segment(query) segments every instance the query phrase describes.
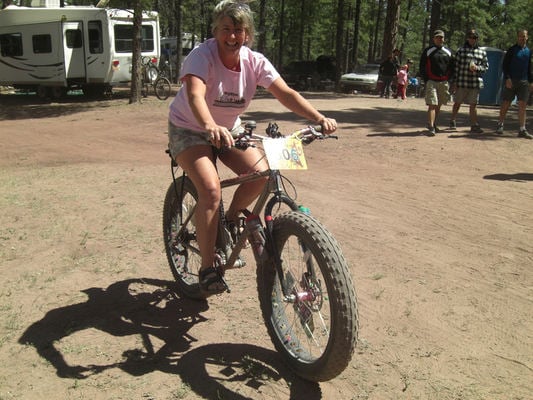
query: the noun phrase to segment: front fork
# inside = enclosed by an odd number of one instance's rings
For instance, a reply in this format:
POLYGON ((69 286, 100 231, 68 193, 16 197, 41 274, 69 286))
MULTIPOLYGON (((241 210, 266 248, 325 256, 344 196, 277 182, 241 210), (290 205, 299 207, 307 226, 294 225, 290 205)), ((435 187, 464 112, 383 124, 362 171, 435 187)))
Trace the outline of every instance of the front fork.
POLYGON ((281 258, 279 250, 273 237, 273 222, 272 211, 275 206, 283 203, 287 205, 291 210, 295 211, 299 210, 297 204, 290 198, 278 190, 271 199, 267 203, 265 207, 265 214, 264 219, 265 223, 266 249, 275 268, 279 277, 284 297, 285 298, 289 298, 293 295, 292 290, 294 281, 291 275, 285 276, 283 269, 283 261, 281 258))

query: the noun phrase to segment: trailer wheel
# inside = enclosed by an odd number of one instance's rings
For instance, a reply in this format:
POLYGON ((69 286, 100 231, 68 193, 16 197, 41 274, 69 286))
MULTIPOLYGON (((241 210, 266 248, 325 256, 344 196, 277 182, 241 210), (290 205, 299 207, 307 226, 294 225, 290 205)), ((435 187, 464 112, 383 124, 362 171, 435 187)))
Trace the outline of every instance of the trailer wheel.
POLYGON ((90 98, 94 98, 103 97, 106 91, 106 86, 104 85, 98 85, 94 84, 96 85, 84 85, 82 86, 82 90, 85 96, 90 98))
POLYGON ((40 84, 37 88, 36 92, 38 97, 41 99, 45 99, 49 97, 49 92, 48 87, 41 85, 40 84))
POLYGON ((67 89, 64 87, 55 86, 50 89, 52 98, 56 99, 60 99, 67 95, 67 89))

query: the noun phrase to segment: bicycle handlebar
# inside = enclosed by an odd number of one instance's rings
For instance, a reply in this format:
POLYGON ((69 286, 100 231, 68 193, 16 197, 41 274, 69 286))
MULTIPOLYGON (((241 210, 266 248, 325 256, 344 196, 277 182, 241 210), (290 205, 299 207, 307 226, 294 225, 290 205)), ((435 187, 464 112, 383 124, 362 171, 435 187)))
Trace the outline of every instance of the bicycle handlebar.
MULTIPOLYGON (((233 138, 235 139, 235 147, 243 149, 253 145, 251 141, 262 141, 268 138, 280 138, 286 136, 280 133, 278 124, 270 122, 265 131, 267 136, 255 134, 253 131, 256 127, 255 121, 249 121, 244 125, 244 130, 233 134, 233 138)), ((332 135, 326 135, 322 133, 323 127, 320 125, 306 127, 291 133, 289 136, 293 136, 299 138, 304 144, 308 144, 317 139, 323 140, 327 138, 338 139, 338 136, 332 135)))

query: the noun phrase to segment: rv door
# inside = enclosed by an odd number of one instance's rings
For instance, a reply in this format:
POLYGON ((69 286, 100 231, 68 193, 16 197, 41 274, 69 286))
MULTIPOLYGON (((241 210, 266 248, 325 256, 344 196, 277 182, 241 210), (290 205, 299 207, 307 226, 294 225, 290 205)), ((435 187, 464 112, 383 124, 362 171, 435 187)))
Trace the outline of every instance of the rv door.
POLYGON ((64 55, 65 73, 67 80, 70 84, 74 82, 80 83, 84 83, 86 79, 85 58, 85 53, 83 43, 83 39, 82 22, 63 22, 63 39, 64 55))

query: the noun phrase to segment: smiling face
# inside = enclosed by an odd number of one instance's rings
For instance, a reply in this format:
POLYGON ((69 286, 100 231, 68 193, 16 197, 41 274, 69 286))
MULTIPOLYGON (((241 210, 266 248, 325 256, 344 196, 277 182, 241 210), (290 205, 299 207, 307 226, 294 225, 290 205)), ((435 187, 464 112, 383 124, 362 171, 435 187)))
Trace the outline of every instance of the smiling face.
POLYGON ((242 24, 236 23, 229 16, 225 16, 220 19, 218 24, 214 30, 214 36, 217 41, 219 50, 223 54, 238 54, 240 49, 248 40, 248 36, 246 28, 242 24))
POLYGON ((476 43, 478 39, 477 36, 473 35, 469 35, 468 37, 467 35, 467 40, 469 44, 471 47, 475 46, 476 43))
POLYGON ((212 28, 213 36, 217 38, 224 33, 229 34, 234 33, 236 38, 242 35, 243 30, 245 33, 245 37, 243 43, 251 47, 254 37, 254 27, 253 14, 248 5, 234 0, 223 0, 216 5, 213 15, 212 28))

